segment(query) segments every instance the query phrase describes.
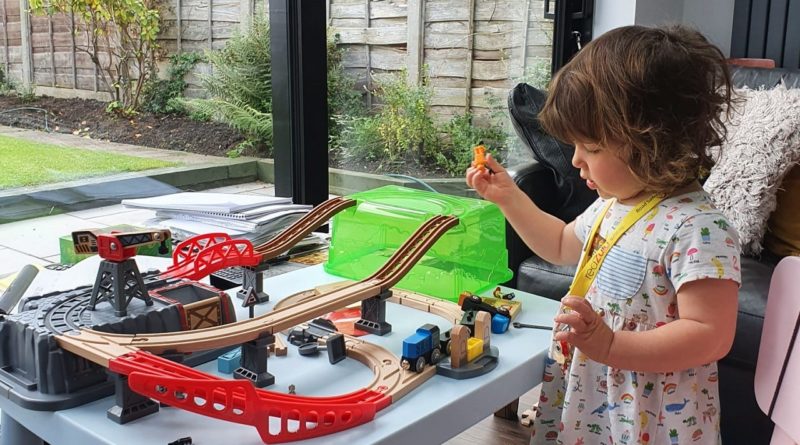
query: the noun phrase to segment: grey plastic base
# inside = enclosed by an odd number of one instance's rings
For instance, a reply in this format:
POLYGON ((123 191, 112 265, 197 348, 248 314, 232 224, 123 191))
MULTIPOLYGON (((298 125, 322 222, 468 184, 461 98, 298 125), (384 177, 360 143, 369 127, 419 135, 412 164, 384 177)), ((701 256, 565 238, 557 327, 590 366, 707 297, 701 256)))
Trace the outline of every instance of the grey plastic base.
POLYGON ((442 360, 437 366, 437 374, 454 379, 467 379, 479 376, 487 373, 493 370, 497 365, 499 357, 499 349, 494 346, 490 346, 489 350, 484 352, 481 356, 466 365, 459 368, 452 368, 451 363, 449 358, 442 360))
MULTIPOLYGON (((60 349, 54 336, 82 328, 91 328, 98 331, 125 334, 181 331, 182 315, 175 305, 157 301, 151 307, 139 299, 133 300, 128 308, 128 316, 123 318, 115 317, 113 305, 101 302, 94 311, 87 309, 93 286, 83 286, 70 291, 53 293, 24 299, 20 302, 19 313, 7 316, 0 320, 0 379, 0 395, 24 408, 39 411, 52 411, 72 408, 114 394, 114 384, 109 379, 104 368, 60 349)), ((214 359, 229 348, 188 354, 183 361, 187 365, 194 366, 214 359)), ((144 274, 147 288, 161 288, 166 282, 144 274)))

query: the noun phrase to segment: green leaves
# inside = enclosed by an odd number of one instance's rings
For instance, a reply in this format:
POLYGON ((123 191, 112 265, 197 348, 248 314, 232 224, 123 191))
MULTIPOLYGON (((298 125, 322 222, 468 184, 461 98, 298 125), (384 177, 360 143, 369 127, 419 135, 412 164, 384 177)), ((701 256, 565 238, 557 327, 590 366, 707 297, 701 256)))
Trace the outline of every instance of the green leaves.
POLYGON ((505 135, 500 126, 491 122, 481 127, 473 124, 472 114, 457 115, 443 125, 434 123, 431 110, 431 90, 427 85, 411 86, 407 84, 405 71, 380 84, 374 95, 383 104, 374 115, 366 117, 340 118, 338 123, 343 127, 340 137, 335 141, 346 157, 356 160, 383 160, 382 169, 401 163, 420 163, 441 169, 452 175, 462 175, 472 160, 472 148, 482 141, 490 148, 496 157, 503 150, 505 135))
POLYGON ((206 57, 212 66, 212 74, 200 77, 202 84, 211 97, 207 99, 184 99, 180 101, 192 115, 207 116, 240 131, 248 139, 229 155, 239 155, 246 150, 260 151, 267 156, 271 154, 272 138, 271 92, 272 88, 271 79, 270 39, 268 22, 264 14, 256 14, 250 26, 245 33, 238 33, 228 41, 223 49, 207 53, 206 57))
POLYGON ((169 79, 152 79, 144 86, 142 103, 145 110, 155 113, 162 114, 179 113, 184 111, 184 108, 177 99, 181 98, 187 85, 185 77, 197 63, 204 60, 202 55, 197 53, 182 53, 170 57, 169 74, 169 79))
POLYGON ((143 86, 155 71, 155 54, 159 47, 156 41, 161 28, 161 21, 157 0, 30 0, 31 12, 40 14, 73 13, 85 24, 78 24, 71 31, 77 35, 82 33, 86 35, 87 43, 78 48, 88 54, 101 72, 101 79, 113 92, 113 100, 121 104, 113 109, 136 110, 139 105, 139 97, 143 86))

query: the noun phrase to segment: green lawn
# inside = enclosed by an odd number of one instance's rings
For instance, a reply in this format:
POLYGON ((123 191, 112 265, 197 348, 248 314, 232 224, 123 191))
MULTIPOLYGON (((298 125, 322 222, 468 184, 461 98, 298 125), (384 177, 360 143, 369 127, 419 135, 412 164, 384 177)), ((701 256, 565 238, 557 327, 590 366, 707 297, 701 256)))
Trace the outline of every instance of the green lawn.
POLYGON ((180 165, 175 163, 123 155, 113 154, 33 142, 0 135, 0 189, 6 189, 94 177, 126 172, 132 172, 180 165))

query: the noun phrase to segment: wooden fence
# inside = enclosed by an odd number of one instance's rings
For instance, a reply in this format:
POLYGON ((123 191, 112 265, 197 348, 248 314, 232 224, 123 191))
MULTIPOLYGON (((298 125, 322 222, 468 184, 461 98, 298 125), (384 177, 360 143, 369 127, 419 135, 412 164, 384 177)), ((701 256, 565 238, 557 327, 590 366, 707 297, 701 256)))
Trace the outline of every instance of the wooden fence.
POLYGON ((330 25, 339 34, 341 44, 346 48, 345 67, 358 77, 360 86, 371 88, 373 80, 380 80, 381 76, 406 69, 412 82, 419 81, 420 73, 426 73, 433 88, 433 102, 436 113, 443 118, 470 110, 477 115, 485 114, 497 102, 504 103, 507 91, 531 69, 551 58, 552 20, 544 19, 544 0, 390 0, 386 1, 352 0, 331 0, 330 5, 330 25))
MULTIPOLYGON (((2 61, 0 65, 9 78, 18 84, 33 86, 38 94, 46 94, 58 97, 86 97, 109 101, 110 96, 87 52, 83 49, 88 48, 84 32, 71 33, 72 29, 84 30, 82 23, 77 23, 72 15, 58 14, 50 16, 19 12, 29 10, 28 0, 0 0, 2 20, 2 61)), ((256 8, 255 1, 263 3, 267 0, 169 0, 162 7, 163 24, 159 40, 164 56, 191 51, 201 52, 205 50, 221 48, 240 26, 249 22, 256 8)), ((190 84, 188 95, 201 96, 195 72, 187 77, 190 84)), ((196 72, 206 71, 209 67, 199 66, 196 72)), ((166 68, 166 56, 160 66, 166 68)), ((161 69, 163 75, 167 69, 161 69)))
MULTIPOLYGON (((550 59, 552 28, 552 20, 544 19, 543 0, 326 0, 330 28, 338 35, 345 52, 344 64, 347 70, 358 79, 358 87, 370 92, 382 77, 407 70, 410 82, 418 82, 424 74, 434 89, 433 101, 437 114, 444 118, 470 109, 477 115, 485 114, 497 100, 504 101, 506 91, 530 69, 550 59)), ((80 36, 70 33, 73 16, 37 16, 19 12, 28 10, 27 0, 0 0, 3 44, 0 65, 13 80, 35 86, 36 93, 72 97, 91 97, 108 100, 95 68, 81 47, 80 36)), ((256 10, 266 12, 268 0, 167 0, 163 9, 164 23, 160 39, 165 55, 221 48, 237 29, 248 23, 256 10)), ((187 79, 189 96, 203 95, 196 74, 209 69, 200 65, 187 79)))

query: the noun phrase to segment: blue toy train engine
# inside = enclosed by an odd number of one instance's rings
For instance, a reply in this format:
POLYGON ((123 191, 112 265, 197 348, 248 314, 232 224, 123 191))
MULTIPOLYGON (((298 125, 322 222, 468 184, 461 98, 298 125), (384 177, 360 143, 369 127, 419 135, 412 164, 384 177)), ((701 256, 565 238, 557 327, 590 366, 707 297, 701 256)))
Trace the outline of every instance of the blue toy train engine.
POLYGON ((439 327, 433 324, 425 324, 417 329, 415 333, 403 340, 401 363, 403 369, 417 372, 421 372, 427 364, 435 365, 440 361, 443 355, 439 327))

